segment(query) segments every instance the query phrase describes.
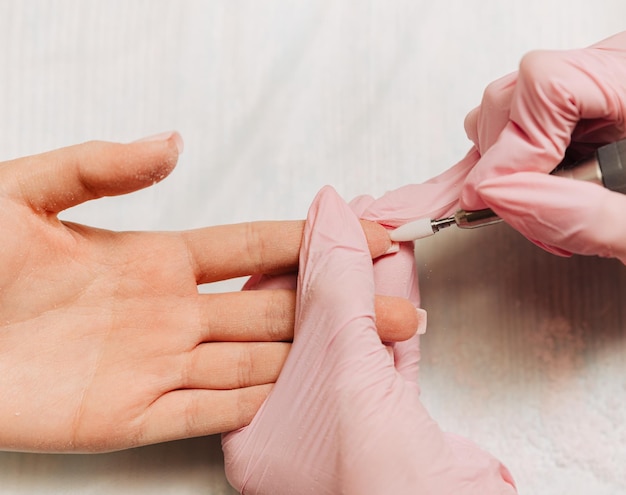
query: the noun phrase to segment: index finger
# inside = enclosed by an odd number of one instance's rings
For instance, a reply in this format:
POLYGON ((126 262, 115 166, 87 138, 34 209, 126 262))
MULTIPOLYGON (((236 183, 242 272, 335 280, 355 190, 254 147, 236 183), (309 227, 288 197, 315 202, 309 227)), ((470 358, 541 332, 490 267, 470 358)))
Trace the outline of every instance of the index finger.
MULTIPOLYGON (((200 284, 255 274, 273 274, 284 273, 296 270, 304 226, 304 221, 261 221, 228 225, 214 226, 181 233, 185 242, 192 262, 197 283, 200 284)), ((372 257, 375 258, 385 253, 392 245, 385 228, 375 222, 361 221, 372 257)))
POLYGON ((5 195, 29 206, 35 211, 56 214, 66 209, 84 202, 102 197, 126 194, 150 186, 166 177, 175 167, 179 154, 183 149, 182 139, 177 132, 169 132, 161 135, 127 144, 93 141, 35 155, 4 162, 0 168, 0 182, 5 195))

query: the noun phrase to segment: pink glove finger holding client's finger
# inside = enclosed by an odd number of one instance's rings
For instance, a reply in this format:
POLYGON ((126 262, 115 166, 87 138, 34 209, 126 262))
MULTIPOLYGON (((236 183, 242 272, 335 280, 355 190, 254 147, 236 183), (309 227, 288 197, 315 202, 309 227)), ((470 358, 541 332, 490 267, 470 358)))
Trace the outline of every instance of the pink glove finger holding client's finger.
MULTIPOLYGON (((244 494, 346 494, 411 493, 503 494, 516 493, 509 473, 498 461, 469 442, 443 432, 420 403, 417 381, 417 362, 419 358, 419 336, 394 346, 393 356, 377 335, 373 302, 375 290, 407 296, 417 301, 417 288, 412 250, 409 245, 377 262, 375 270, 356 216, 331 188, 324 188, 316 198, 309 213, 301 251, 294 344, 279 378, 269 397, 249 426, 223 437, 227 476, 232 484, 244 494)), ((376 201, 363 208, 363 199, 357 208, 368 217, 376 207, 376 201)))

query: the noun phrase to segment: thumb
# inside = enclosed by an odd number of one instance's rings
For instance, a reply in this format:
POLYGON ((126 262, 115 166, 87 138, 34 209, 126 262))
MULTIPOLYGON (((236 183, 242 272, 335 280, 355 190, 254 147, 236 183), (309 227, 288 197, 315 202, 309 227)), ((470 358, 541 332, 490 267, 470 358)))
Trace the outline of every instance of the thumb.
POLYGON ((309 211, 300 252, 294 343, 290 354, 304 353, 299 360, 301 365, 316 354, 315 349, 322 353, 323 366, 312 365, 309 369, 319 377, 325 373, 332 373, 332 377, 325 378, 327 383, 336 383, 339 388, 343 385, 364 390, 370 383, 396 379, 393 363, 386 348, 382 343, 376 331, 374 299, 375 289, 373 265, 362 229, 356 215, 331 187, 325 187, 318 194, 309 211))
POLYGON ((343 417, 351 418, 352 401, 343 399, 359 392, 369 401, 379 389, 370 392, 368 385, 374 380, 388 380, 388 374, 378 372, 385 363, 390 367, 390 359, 376 332, 374 321, 374 284, 372 260, 362 228, 356 216, 331 187, 325 187, 319 192, 309 210, 300 251, 295 325, 293 345, 271 393, 248 427, 224 437, 225 466, 228 479, 243 493, 303 493, 302 487, 313 493, 325 494, 336 493, 340 481, 337 465, 338 453, 345 445, 338 423, 343 417), (318 441, 331 438, 337 441, 318 441))
POLYGON ((30 206, 35 211, 55 214, 86 201, 102 197, 125 194, 151 185, 163 179, 173 170, 183 146, 182 139, 178 133, 171 132, 127 144, 93 141, 7 162, 0 169, 0 180, 6 195, 30 206))
POLYGON ((626 197, 619 193, 613 192, 595 184, 534 172, 521 172, 486 180, 481 183, 477 191, 486 204, 508 223, 528 238, 559 254, 573 253, 587 255, 598 255, 604 257, 615 257, 626 263, 626 230, 624 226, 622 212, 626 210, 626 197))
MULTIPOLYGON (((340 332, 353 327, 374 328, 374 283, 373 266, 364 234, 357 217, 331 187, 326 186, 318 194, 310 208, 304 231, 300 254, 297 290, 298 306, 296 312, 296 331, 310 325, 317 327, 323 320, 327 320, 328 328, 340 332)), ((333 340, 335 335, 329 335, 328 339, 333 340)), ((319 338, 319 331, 314 333, 319 338)), ((293 339, 298 340, 298 334, 293 339)))

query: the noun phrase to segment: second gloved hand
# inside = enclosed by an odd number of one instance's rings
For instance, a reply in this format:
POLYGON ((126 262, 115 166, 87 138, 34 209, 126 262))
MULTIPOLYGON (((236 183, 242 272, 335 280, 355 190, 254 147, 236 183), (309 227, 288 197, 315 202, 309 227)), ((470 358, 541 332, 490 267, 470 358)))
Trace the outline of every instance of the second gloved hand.
POLYGON ((599 146, 626 137, 626 31, 585 49, 557 51, 537 51, 527 54, 521 62, 519 71, 494 82, 486 89, 482 104, 468 115, 465 122, 466 130, 480 158, 468 174, 461 195, 461 207, 472 210, 490 207, 507 222, 537 244, 554 253, 565 255, 573 253, 616 257, 626 264, 626 237, 621 213, 626 209, 626 196, 605 189, 597 185, 581 183, 548 175, 564 158, 571 162, 590 154, 599 146))

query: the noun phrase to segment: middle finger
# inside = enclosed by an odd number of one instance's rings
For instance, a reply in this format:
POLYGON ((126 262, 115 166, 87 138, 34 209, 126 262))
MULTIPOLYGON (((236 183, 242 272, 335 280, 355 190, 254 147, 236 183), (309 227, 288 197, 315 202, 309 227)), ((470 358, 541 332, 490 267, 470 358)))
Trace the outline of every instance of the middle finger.
MULTIPOLYGON (((295 321, 296 295, 294 290, 280 289, 260 290, 201 295, 201 334, 198 342, 265 342, 292 341, 295 321)), ((382 341, 401 341, 412 337, 418 328, 419 318, 416 310, 412 303, 406 299, 399 297, 376 295, 375 300, 376 326, 382 341)))

